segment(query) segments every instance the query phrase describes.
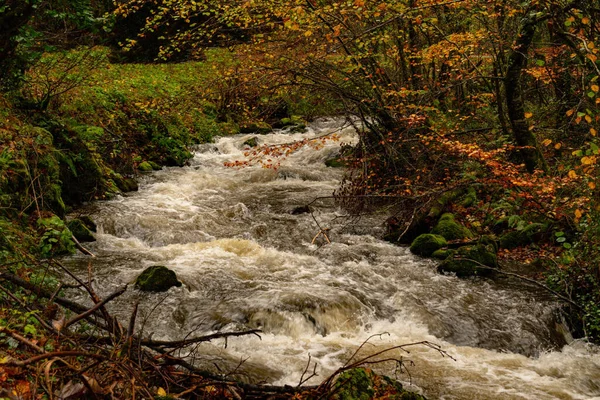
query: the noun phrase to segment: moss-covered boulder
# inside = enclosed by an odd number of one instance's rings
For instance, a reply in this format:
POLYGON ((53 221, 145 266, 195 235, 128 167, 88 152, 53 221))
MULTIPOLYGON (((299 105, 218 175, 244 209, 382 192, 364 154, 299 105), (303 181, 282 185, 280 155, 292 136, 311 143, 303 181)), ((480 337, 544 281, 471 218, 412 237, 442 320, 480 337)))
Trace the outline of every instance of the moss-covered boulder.
POLYGON ((253 148, 258 146, 258 139, 255 135, 254 137, 252 137, 243 142, 242 147, 248 147, 253 148))
POLYGON ((455 221, 454 215, 450 213, 447 213, 442 215, 442 216, 432 231, 432 233, 442 236, 447 240, 456 240, 472 238, 474 236, 472 232, 467 228, 460 224, 455 221))
POLYGON ((153 171, 152 165, 149 162, 145 161, 139 164, 137 168, 138 168, 139 171, 144 172, 148 172, 153 171))
POLYGON ((436 251, 447 245, 446 239, 442 236, 434 234, 422 234, 415 239, 412 243, 410 247, 410 251, 414 254, 426 257, 430 256, 436 251))
POLYGON ((80 216, 79 219, 89 230, 93 232, 97 232, 97 226, 96 224, 91 217, 87 215, 82 215, 84 216, 80 216))
POLYGON ((464 246, 455 251, 452 251, 448 256, 438 267, 438 272, 445 273, 455 273, 458 277, 481 276, 490 276, 495 272, 491 269, 487 268, 482 268, 482 266, 486 267, 497 268, 498 266, 496 254, 491 246, 482 244, 478 244, 473 246, 464 246))
POLYGON ((539 223, 532 223, 520 230, 508 232, 501 236, 499 242, 500 248, 511 249, 522 246, 525 246, 533 243, 543 235, 543 232, 547 230, 547 225, 539 223))
POLYGON ((152 266, 145 269, 137 278, 135 282, 135 287, 140 290, 150 292, 162 292, 166 291, 172 287, 178 287, 183 284, 177 279, 176 273, 164 266, 152 266))
POLYGON ((337 400, 369 400, 375 398, 384 398, 402 400, 426 400, 424 397, 416 393, 405 391, 401 383, 386 376, 376 374, 371 370, 363 368, 355 368, 342 372, 337 378, 331 392, 331 398, 337 400))
POLYGON ((162 166, 157 163, 152 161, 148 161, 148 164, 153 168, 151 169, 157 171, 162 169, 162 166))
POLYGON ((432 259, 433 258, 435 258, 440 260, 444 260, 454 253, 454 250, 448 249, 439 249, 435 251, 431 254, 432 259))
POLYGON ((96 241, 96 239, 92 232, 81 219, 73 219, 66 224, 68 228, 76 239, 80 242, 92 242, 96 241))

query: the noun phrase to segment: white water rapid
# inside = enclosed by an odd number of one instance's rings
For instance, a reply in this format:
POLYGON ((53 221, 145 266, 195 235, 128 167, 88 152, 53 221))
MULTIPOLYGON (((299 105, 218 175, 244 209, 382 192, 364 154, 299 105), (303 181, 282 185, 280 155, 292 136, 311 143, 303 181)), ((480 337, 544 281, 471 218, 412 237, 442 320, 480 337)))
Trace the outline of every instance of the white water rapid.
MULTIPOLYGON (((250 336, 229 339, 225 348, 223 339, 198 347, 195 362, 225 373, 244 361, 238 371, 241 379, 279 384, 297 384, 309 358, 318 364, 318 375, 307 384, 317 384, 343 364, 363 341, 375 334, 388 333, 371 339, 364 349, 363 355, 401 344, 423 341, 439 344, 454 360, 424 346, 413 347, 410 354, 391 353, 414 361, 409 374, 397 372, 391 362, 373 368, 397 378, 409 388, 433 399, 600 399, 600 350, 579 340, 567 344, 556 332, 553 300, 538 291, 509 282, 496 283, 485 280, 464 280, 436 274, 434 262, 411 255, 408 249, 380 241, 382 216, 373 216, 351 221, 328 198, 314 203, 314 215, 322 227, 330 228, 331 245, 310 244, 319 229, 310 214, 292 215, 291 210, 321 196, 330 196, 338 185, 344 171, 324 166, 324 160, 339 149, 340 143, 330 142, 321 150, 305 148, 290 156, 277 171, 256 166, 243 169, 226 168, 223 163, 243 158, 242 144, 251 134, 217 139, 217 143, 199 147, 189 167, 165 169, 142 177, 139 191, 108 201, 87 205, 81 212, 91 214, 99 226, 98 241, 87 246, 98 257, 74 256, 65 262, 83 274, 91 262, 98 290, 103 296, 132 281, 145 267, 162 264, 174 270, 184 285, 162 294, 142 294, 131 285, 126 293, 110 306, 126 322, 136 299, 140 299, 142 311, 136 328, 155 339, 174 339, 223 331, 262 329, 261 338, 250 336)), ((286 143, 338 130, 344 143, 355 141, 355 132, 337 120, 320 120, 311 125, 305 133, 279 132, 258 136, 259 144, 286 143)))

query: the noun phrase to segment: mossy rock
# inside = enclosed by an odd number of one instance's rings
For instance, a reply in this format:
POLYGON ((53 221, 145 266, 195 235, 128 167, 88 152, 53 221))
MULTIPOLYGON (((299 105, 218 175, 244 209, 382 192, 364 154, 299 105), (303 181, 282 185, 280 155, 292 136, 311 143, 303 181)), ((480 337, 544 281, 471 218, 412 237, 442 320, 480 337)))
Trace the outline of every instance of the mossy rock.
POLYGON ((493 250, 492 246, 487 246, 483 244, 478 244, 473 246, 464 246, 455 251, 452 251, 449 255, 437 268, 438 272, 445 273, 455 273, 457 277, 484 276, 490 276, 495 272, 491 269, 481 267, 481 265, 493 268, 498 268, 497 258, 496 254, 493 250))
POLYGON ((81 219, 73 219, 67 223, 67 227, 72 233, 75 238, 80 242, 92 242, 96 241, 96 239, 92 232, 81 219))
POLYGON ((123 176, 119 174, 115 174, 111 177, 113 181, 117 187, 121 192, 129 192, 138 190, 138 185, 136 180, 132 178, 123 177, 123 176))
POLYGON ((507 249, 512 249, 517 247, 524 246, 534 243, 536 240, 548 227, 546 224, 537 223, 533 223, 528 225, 524 229, 508 232, 501 236, 499 242, 500 248, 507 249))
POLYGON ((80 216, 79 219, 89 230, 93 232, 97 232, 97 226, 96 224, 91 217, 87 215, 82 215, 84 216, 80 216))
POLYGON ((384 398, 402 400, 426 400, 424 396, 404 390, 401 383, 386 376, 377 375, 371 370, 363 368, 354 368, 343 372, 337 378, 334 385, 331 398, 335 400, 369 400, 375 398, 384 398))
POLYGON ((469 188, 468 186, 466 193, 462 198, 460 204, 464 207, 469 207, 473 205, 477 202, 477 193, 474 187, 470 186, 469 188))
POLYGON ((258 139, 255 135, 254 137, 252 137, 243 142, 242 147, 249 146, 247 147, 253 148, 258 146, 258 139))
POLYGON ((410 247, 410 251, 414 254, 426 257, 430 256, 436 251, 447 245, 447 240, 443 236, 434 234, 422 234, 415 239, 412 243, 410 247))
POLYGON ((431 254, 432 259, 433 258, 437 258, 435 259, 443 260, 447 258, 452 254, 454 253, 454 251, 449 249, 439 249, 435 251, 431 254))
POLYGON ((240 133, 246 133, 267 134, 273 131, 272 127, 268 124, 269 123, 264 122, 256 122, 252 123, 246 123, 241 125, 240 128, 240 133))
POLYGON ((152 170, 159 171, 157 170, 162 170, 162 166, 157 163, 152 161, 148 161, 148 163, 152 168, 152 170))
POLYGON ((442 215, 442 216, 432 231, 433 234, 441 235, 447 240, 456 240, 472 238, 474 236, 472 232, 468 229, 462 225, 456 222, 454 215, 450 213, 447 213, 442 215))
POLYGON ((146 160, 138 165, 138 170, 142 172, 148 172, 153 171, 152 165, 148 162, 146 160))
POLYGON ((135 287, 141 291, 152 292, 163 292, 168 290, 172 287, 178 287, 182 285, 180 281, 178 281, 176 273, 164 266, 152 266, 145 269, 137 278, 135 282, 135 287))

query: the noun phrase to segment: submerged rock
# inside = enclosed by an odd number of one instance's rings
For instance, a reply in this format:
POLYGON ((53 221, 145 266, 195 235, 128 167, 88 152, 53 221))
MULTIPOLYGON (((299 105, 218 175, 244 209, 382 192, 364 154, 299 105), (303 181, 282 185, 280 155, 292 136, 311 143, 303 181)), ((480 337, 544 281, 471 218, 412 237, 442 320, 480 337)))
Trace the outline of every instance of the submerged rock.
POLYGON ((152 266, 145 269, 137 278, 135 282, 135 287, 140 290, 150 292, 162 292, 166 291, 172 287, 179 287, 183 284, 177 279, 175 272, 164 266, 152 266))
POLYGON ((254 123, 247 123, 240 126, 240 133, 247 133, 266 134, 270 133, 273 129, 272 128, 268 123, 264 122, 256 122, 254 123))
POLYGON ((460 224, 455 221, 454 215, 450 213, 447 213, 442 215, 442 216, 432 231, 433 234, 441 235, 447 240, 457 240, 471 238, 475 235, 467 228, 460 224))
POLYGON ((298 215, 308 213, 312 212, 311 211, 309 206, 299 206, 295 208, 291 211, 292 216, 293 215, 298 215))
POLYGON ((80 216, 79 219, 89 230, 93 232, 97 232, 97 226, 96 224, 91 217, 87 215, 82 215, 84 216, 80 216))
POLYGON ((427 257, 431 256, 435 251, 447 245, 446 239, 442 236, 434 234, 422 234, 415 239, 412 243, 410 247, 410 251, 414 254, 422 256, 427 257))
POLYGON ((242 147, 248 146, 249 147, 253 148, 258 146, 258 139, 255 135, 254 137, 252 137, 243 142, 242 147))
POLYGON ((497 257, 491 246, 487 246, 483 244, 478 244, 473 246, 464 246, 455 251, 452 251, 448 256, 438 267, 438 272, 447 273, 455 273, 457 277, 482 276, 489 276, 493 274, 495 270, 488 268, 482 268, 482 266, 494 268, 498 268, 497 257))
POLYGON ((96 239, 92 232, 84 222, 80 219, 74 219, 69 221, 67 225, 68 228, 76 239, 80 242, 92 242, 96 241, 96 239))

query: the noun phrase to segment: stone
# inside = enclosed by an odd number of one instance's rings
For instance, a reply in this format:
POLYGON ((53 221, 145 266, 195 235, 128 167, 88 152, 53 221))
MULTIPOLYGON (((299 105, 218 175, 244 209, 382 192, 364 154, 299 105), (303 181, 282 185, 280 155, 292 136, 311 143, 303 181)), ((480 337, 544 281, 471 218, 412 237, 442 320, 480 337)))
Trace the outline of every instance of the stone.
POLYGON ((499 242, 500 248, 507 249, 512 249, 517 247, 524 246, 531 244, 535 242, 537 237, 543 234, 543 232, 549 227, 545 224, 537 223, 533 223, 528 225, 521 230, 512 231, 506 233, 500 237, 499 242))
POLYGON ((141 291, 152 292, 164 292, 168 290, 172 287, 179 287, 183 285, 177 278, 175 272, 164 266, 152 266, 145 269, 137 278, 135 282, 135 287, 141 291))
POLYGON ((447 240, 457 240, 464 239, 473 238, 473 233, 468 229, 462 225, 456 222, 453 214, 449 213, 444 213, 432 231, 433 234, 441 235, 447 240))
POLYGON ((92 242, 96 241, 96 239, 92 232, 81 219, 73 219, 66 224, 68 228, 76 239, 80 242, 92 242))
POLYGON ((437 268, 438 272, 443 273, 455 273, 457 277, 484 276, 492 276, 495 270, 487 268, 481 268, 481 265, 492 268, 497 268, 498 266, 496 254, 491 247, 483 244, 478 244, 473 246, 464 246, 455 251, 452 251, 444 261, 437 268))
POLYGON ((257 147, 258 145, 258 139, 255 135, 254 137, 252 137, 243 142, 242 147, 246 147, 247 146, 251 148, 257 147))
POLYGON ((293 215, 298 215, 308 213, 310 213, 310 207, 308 206, 299 206, 295 208, 291 211, 292 216, 293 215))
POLYGON ((410 251, 414 254, 426 257, 430 256, 436 251, 447 245, 446 239, 442 236, 434 234, 422 234, 417 237, 412 243, 410 247, 410 251))
POLYGON ((79 219, 89 230, 93 232, 97 232, 97 226, 96 224, 91 217, 87 215, 82 215, 84 216, 80 216, 79 219))
POLYGON ((152 165, 148 162, 146 160, 138 165, 138 170, 142 172, 148 172, 153 171, 152 165))

